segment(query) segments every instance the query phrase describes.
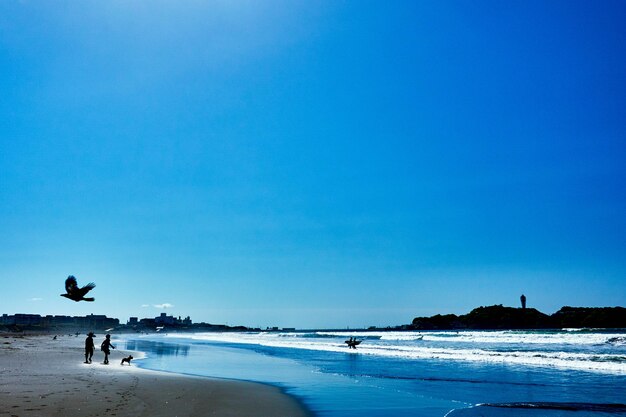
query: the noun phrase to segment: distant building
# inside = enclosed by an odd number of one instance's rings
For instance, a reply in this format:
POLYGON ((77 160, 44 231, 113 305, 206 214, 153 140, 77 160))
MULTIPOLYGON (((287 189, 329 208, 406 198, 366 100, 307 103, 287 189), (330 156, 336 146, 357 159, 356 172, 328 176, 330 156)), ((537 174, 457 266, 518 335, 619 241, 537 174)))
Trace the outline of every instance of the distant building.
POLYGON ((62 326, 67 327, 75 325, 83 325, 83 320, 82 322, 83 317, 76 317, 60 315, 56 315, 52 318, 51 325, 56 326, 62 326))
POLYGON ((119 320, 114 318, 109 318, 103 315, 92 315, 81 317, 77 316, 49 315, 43 316, 32 314, 19 314, 11 315, 3 314, 1 318, 0 324, 8 326, 23 326, 21 327, 36 326, 42 328, 56 328, 60 327, 69 328, 78 328, 91 329, 115 327, 119 325, 119 320))
MULTIPOLYGON (((35 314, 20 314, 13 315, 5 314, 0 314, 0 326, 13 326, 25 328, 34 327, 37 329, 45 329, 63 331, 88 331, 100 329, 101 330, 112 328, 120 329, 120 320, 116 318, 110 318, 105 315, 99 315, 93 314, 82 316, 49 315, 43 316, 35 314)), ((146 318, 130 317, 127 323, 122 325, 121 327, 128 326, 135 329, 140 328, 153 328, 163 326, 175 328, 191 328, 194 326, 189 315, 184 318, 180 317, 169 316, 165 313, 161 313, 160 315, 154 318, 146 318)), ((220 326, 208 325, 212 328, 227 328, 228 326, 218 325, 220 326)), ((200 322, 196 327, 202 326, 200 322)))
POLYGON ((119 319, 109 318, 104 315, 97 315, 91 314, 88 316, 77 318, 77 322, 81 327, 90 328, 106 328, 115 327, 119 325, 119 319))
POLYGON ((161 313, 160 316, 159 316, 154 319, 155 325, 160 326, 169 325, 173 325, 177 324, 177 320, 175 317, 171 316, 167 316, 166 313, 161 313))
POLYGON ((149 327, 155 327, 156 323, 154 318, 143 318, 139 320, 139 322, 142 326, 149 327))
POLYGON ((8 323, 20 326, 41 325, 42 319, 41 315, 29 314, 15 314, 13 317, 13 323, 8 323))

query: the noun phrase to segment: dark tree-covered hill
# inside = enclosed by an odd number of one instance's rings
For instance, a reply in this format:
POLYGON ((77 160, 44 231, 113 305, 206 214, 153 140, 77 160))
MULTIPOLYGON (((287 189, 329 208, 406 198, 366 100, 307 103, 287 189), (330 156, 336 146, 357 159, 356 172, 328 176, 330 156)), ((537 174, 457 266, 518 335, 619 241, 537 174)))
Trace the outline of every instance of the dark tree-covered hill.
POLYGON ((466 315, 457 316, 453 314, 437 315, 430 317, 417 317, 412 321, 411 328, 419 330, 483 329, 550 329, 573 328, 626 328, 626 308, 618 307, 589 308, 585 307, 564 307, 552 315, 545 314, 533 308, 521 308, 505 307, 501 305, 495 305, 476 308, 466 315))

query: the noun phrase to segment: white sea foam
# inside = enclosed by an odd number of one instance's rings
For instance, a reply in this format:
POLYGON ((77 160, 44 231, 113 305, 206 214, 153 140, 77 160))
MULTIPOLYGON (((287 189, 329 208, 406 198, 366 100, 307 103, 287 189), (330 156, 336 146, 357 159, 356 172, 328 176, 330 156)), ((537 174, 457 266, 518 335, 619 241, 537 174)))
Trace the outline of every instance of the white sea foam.
POLYGON ((607 344, 607 340, 625 340, 626 334, 606 334, 600 333, 588 334, 525 332, 488 332, 472 331, 468 332, 376 332, 321 332, 304 334, 295 332, 277 333, 256 332, 252 333, 200 333, 184 335, 178 334, 169 337, 187 337, 198 340, 237 344, 247 344, 281 348, 303 349, 319 351, 336 352, 420 360, 427 359, 491 363, 525 366, 538 366, 621 374, 626 374, 626 350, 621 346, 614 344, 607 344), (348 351, 343 340, 350 337, 366 338, 356 351, 348 351), (601 345, 600 349, 589 345, 601 345), (459 344, 466 341, 467 345, 459 344))
POLYGON ((384 340, 395 341, 405 341, 418 340, 457 343, 484 343, 507 344, 558 344, 581 345, 594 345, 606 343, 626 336, 622 333, 588 333, 539 332, 519 331, 448 331, 444 332, 319 332, 320 335, 343 337, 369 337, 376 336, 384 340))

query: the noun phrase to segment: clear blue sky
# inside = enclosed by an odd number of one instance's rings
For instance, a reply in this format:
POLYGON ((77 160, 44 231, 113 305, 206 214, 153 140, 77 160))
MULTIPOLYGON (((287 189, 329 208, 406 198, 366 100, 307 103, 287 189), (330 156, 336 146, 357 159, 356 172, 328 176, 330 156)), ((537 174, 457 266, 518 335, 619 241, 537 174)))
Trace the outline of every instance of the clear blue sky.
POLYGON ((201 321, 255 326, 334 327, 404 324, 421 314, 465 313, 479 305, 516 305, 524 292, 530 305, 550 314, 562 306, 613 306, 626 304, 626 6, 624 1, 232 1, 6 1, 0 2, 0 313, 105 314, 125 320, 130 316, 153 317, 163 311, 201 321), (74 303, 59 296, 70 273, 82 284, 95 281, 95 303, 74 303))

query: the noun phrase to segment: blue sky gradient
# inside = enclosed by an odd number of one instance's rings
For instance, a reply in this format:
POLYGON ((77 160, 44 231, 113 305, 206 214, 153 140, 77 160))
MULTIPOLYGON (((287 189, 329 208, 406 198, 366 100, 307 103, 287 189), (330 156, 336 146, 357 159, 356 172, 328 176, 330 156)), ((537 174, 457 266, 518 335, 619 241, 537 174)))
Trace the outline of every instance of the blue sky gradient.
POLYGON ((4 313, 105 314, 125 320, 130 316, 151 317, 163 311, 201 321, 255 326, 336 327, 404 324, 417 315, 464 313, 479 305, 517 305, 522 291, 530 305, 550 314, 562 306, 610 306, 626 304, 626 16, 624 1, 422 1, 379 1, 251 2, 218 0, 209 2, 43 2, 7 1, 0 3, 0 301, 4 313), (76 275, 80 283, 96 281, 95 303, 75 303, 60 297, 66 275, 76 275))

